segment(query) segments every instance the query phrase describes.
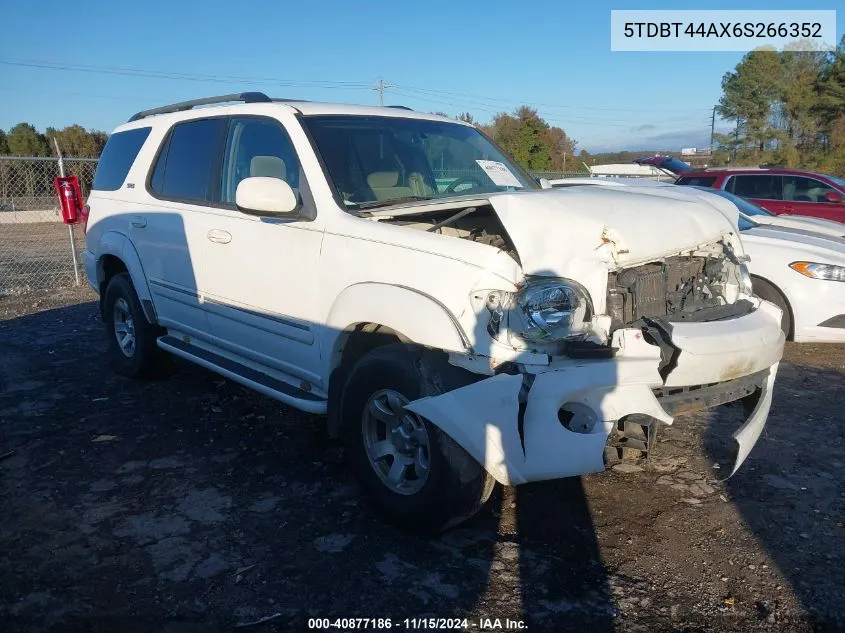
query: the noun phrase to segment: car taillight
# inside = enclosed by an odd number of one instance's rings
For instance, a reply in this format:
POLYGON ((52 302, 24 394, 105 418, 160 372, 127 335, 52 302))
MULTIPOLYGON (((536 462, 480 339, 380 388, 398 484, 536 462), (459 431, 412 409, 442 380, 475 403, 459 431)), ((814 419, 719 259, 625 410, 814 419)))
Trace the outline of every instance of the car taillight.
POLYGON ((87 234, 87 227, 90 211, 90 206, 86 203, 82 208, 81 212, 81 216, 83 229, 83 234, 87 234))

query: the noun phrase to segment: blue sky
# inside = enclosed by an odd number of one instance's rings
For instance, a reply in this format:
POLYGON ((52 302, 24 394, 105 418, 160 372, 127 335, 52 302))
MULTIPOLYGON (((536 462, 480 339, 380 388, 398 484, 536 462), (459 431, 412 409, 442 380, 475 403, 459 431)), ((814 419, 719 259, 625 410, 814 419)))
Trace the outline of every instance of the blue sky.
MULTIPOLYGON (((709 144, 710 111, 720 96, 720 78, 737 64, 743 53, 658 53, 610 52, 610 8, 684 8, 676 2, 508 2, 497 0, 482 2, 333 2, 149 0, 140 4, 101 0, 78 0, 59 13, 55 1, 6 2, 0 46, 0 125, 4 129, 25 120, 41 128, 75 123, 109 131, 138 110, 184 99, 244 90, 261 90, 273 96, 377 104, 377 93, 369 88, 380 77, 396 86, 385 91, 385 103, 451 114, 469 110, 481 122, 524 103, 535 106, 550 123, 561 126, 588 151, 619 149, 675 149, 709 144), (105 68, 149 71, 150 76, 90 72, 105 68), (63 22, 61 37, 54 25, 63 22), (55 68, 63 65, 88 71, 55 68)), ((765 0, 742 3, 713 1, 695 8, 835 9, 834 2, 765 0)), ((840 15, 837 33, 840 37, 845 25, 840 15)))

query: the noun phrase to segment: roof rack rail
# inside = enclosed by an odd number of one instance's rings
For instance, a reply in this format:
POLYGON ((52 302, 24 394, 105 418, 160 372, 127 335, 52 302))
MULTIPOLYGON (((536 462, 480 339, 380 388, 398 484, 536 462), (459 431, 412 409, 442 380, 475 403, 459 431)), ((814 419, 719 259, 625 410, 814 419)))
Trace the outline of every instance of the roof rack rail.
POLYGON ((402 105, 389 105, 385 107, 400 109, 411 111, 413 111, 413 109, 409 107, 402 105))
POLYGON ((261 92, 244 92, 192 100, 173 104, 139 112, 132 116, 128 121, 132 122, 147 117, 162 114, 189 110, 197 106, 208 105, 236 101, 240 101, 246 103, 268 103, 273 101, 268 96, 261 92))

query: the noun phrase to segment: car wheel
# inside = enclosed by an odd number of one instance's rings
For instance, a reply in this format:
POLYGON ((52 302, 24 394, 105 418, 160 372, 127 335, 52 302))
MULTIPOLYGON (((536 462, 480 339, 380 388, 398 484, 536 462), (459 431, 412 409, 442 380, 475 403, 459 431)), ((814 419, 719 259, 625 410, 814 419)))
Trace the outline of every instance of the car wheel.
POLYGON ((402 528, 419 533, 436 533, 455 525, 475 514, 487 502, 496 481, 454 440, 430 422, 404 409, 405 404, 422 397, 439 394, 472 383, 473 375, 448 364, 442 356, 430 351, 402 344, 392 344, 370 351, 354 365, 341 395, 340 407, 342 432, 348 460, 364 491, 379 514, 402 528))
POLYGON ((790 307, 786 299, 778 289, 768 281, 757 277, 752 277, 752 285, 755 295, 778 306, 783 311, 781 327, 787 339, 791 339, 792 335, 792 315, 790 307))
POLYGON ((108 356, 117 373, 131 378, 151 377, 162 372, 164 368, 164 355, 157 347, 156 340, 161 330, 147 321, 129 275, 123 272, 111 278, 106 288, 103 306, 103 313, 108 341, 108 356))

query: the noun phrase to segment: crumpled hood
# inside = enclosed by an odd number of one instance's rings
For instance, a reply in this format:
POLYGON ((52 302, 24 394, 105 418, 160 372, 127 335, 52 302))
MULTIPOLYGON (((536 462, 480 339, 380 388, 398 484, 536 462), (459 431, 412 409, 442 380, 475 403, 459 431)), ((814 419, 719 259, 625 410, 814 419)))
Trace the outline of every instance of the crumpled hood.
POLYGON ((718 197, 680 188, 615 188, 586 186, 533 192, 507 193, 491 196, 489 200, 515 245, 525 274, 575 277, 595 270, 597 262, 603 262, 610 268, 624 267, 660 258, 718 240, 726 234, 736 233, 738 214, 736 207, 718 197))

